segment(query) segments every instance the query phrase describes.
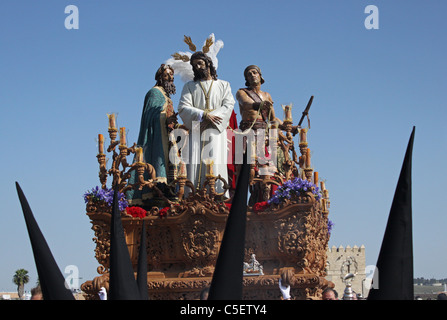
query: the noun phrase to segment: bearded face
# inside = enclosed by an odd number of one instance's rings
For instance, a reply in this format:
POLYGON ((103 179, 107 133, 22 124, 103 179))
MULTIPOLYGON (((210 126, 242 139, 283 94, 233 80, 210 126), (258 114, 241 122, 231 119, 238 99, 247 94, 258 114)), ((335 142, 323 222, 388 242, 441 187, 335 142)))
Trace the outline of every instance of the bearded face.
POLYGON ((194 79, 200 80, 207 79, 209 74, 208 70, 206 69, 193 69, 194 73, 194 79))
POLYGON ((210 71, 209 67, 205 61, 201 59, 196 59, 194 60, 193 60, 191 64, 192 64, 194 75, 194 80, 203 80, 208 78, 210 73, 210 71))
POLYGON ((168 96, 174 95, 176 92, 176 88, 174 83, 172 79, 171 81, 162 81, 162 86, 168 96))
POLYGON ((176 88, 174 82, 174 74, 171 68, 166 68, 161 75, 157 82, 157 85, 161 86, 165 91, 168 96, 173 95, 176 93, 176 88))

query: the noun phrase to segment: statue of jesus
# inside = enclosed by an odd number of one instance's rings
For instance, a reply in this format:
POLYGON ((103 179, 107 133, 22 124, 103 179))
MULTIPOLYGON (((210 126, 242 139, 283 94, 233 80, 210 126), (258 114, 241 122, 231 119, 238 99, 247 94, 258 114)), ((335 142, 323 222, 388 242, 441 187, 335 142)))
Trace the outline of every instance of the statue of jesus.
MULTIPOLYGON (((228 183, 227 156, 227 129, 233 110, 235 101, 232 94, 229 82, 217 78, 216 70, 211 59, 204 52, 198 51, 191 56, 190 60, 194 73, 194 80, 186 83, 183 88, 179 102, 178 109, 178 113, 182 120, 184 125, 189 131, 189 142, 187 172, 188 178, 198 189, 205 180, 206 168, 205 163, 213 163, 213 170, 215 176, 221 175, 228 183)), ((216 190, 219 194, 224 191, 222 181, 218 180, 216 183, 216 190)))

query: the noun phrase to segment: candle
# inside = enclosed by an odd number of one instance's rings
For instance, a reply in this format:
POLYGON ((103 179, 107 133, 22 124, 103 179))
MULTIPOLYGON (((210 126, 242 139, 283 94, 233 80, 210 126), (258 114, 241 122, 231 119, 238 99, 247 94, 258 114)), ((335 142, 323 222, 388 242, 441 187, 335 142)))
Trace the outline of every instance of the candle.
POLYGON ((300 131, 300 142, 307 142, 307 130, 306 128, 302 128, 300 131))
POLYGON ((325 190, 325 183, 326 182, 322 181, 321 180, 320 185, 322 191, 325 190))
POLYGON ((323 211, 327 211, 326 200, 327 199, 322 199, 322 203, 323 211))
POLYGON ((109 120, 109 128, 112 129, 116 128, 116 121, 115 114, 113 113, 107 115, 109 120))
POLYGON ((137 147, 139 148, 136 148, 136 162, 143 162, 143 149, 141 147, 137 147))
POLYGON ((213 172, 213 167, 214 161, 211 161, 206 164, 207 170, 207 175, 213 176, 214 175, 213 172))
POLYGON ((306 168, 310 168, 311 164, 311 161, 310 150, 311 149, 307 148, 306 157, 306 168))
POLYGON ((99 153, 102 154, 104 153, 104 136, 102 134, 98 134, 98 138, 99 146, 98 144, 99 149, 99 153))
POLYGON ((186 165, 182 160, 180 163, 180 171, 179 176, 181 177, 185 177, 187 176, 186 169, 186 165))
POLYGON ((318 186, 318 172, 314 172, 314 184, 318 186))
POLYGON ((292 121, 292 114, 291 110, 292 106, 290 105, 286 105, 284 108, 284 110, 285 120, 292 121))
POLYGON ((126 140, 125 127, 121 127, 120 130, 120 144, 122 145, 126 145, 126 140))

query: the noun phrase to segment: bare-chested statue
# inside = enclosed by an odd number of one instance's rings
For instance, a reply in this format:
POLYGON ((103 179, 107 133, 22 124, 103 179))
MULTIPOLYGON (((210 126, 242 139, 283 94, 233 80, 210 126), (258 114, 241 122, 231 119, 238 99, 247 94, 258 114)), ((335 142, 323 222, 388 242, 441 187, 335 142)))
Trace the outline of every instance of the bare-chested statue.
MULTIPOLYGON (((237 101, 238 101, 242 118, 239 128, 243 132, 250 129, 254 131, 267 129, 269 123, 276 123, 275 127, 277 128, 283 122, 276 117, 273 105, 273 101, 269 93, 261 90, 261 85, 265 82, 259 67, 255 65, 249 65, 244 71, 245 82, 246 88, 242 88, 237 91, 236 96, 237 101)), ((268 196, 260 194, 271 191, 269 191, 258 184, 252 183, 254 177, 258 175, 260 167, 268 168, 269 167, 265 164, 260 166, 256 165, 252 165, 251 176, 251 185, 250 189, 251 195, 249 202, 250 205, 259 201, 265 200, 268 196)), ((267 155, 267 149, 265 154, 267 155)))
POLYGON ((255 130, 267 127, 267 122, 272 121, 277 121, 281 124, 281 121, 275 117, 275 114, 273 106, 273 100, 268 92, 261 91, 261 86, 265 81, 259 67, 255 65, 249 65, 244 71, 244 75, 246 82, 245 84, 248 88, 242 88, 237 91, 236 98, 239 104, 242 120, 240 124, 240 129, 243 131, 249 128, 255 130))

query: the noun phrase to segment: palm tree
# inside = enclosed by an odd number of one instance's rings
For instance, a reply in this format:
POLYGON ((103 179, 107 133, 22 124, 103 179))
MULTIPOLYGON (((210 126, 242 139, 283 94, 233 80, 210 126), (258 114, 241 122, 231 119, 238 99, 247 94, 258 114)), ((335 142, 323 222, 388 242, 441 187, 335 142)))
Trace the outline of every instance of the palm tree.
POLYGON ((22 299, 24 292, 24 285, 29 282, 29 280, 28 271, 24 269, 17 269, 13 277, 13 283, 17 285, 17 288, 19 299, 22 299))

